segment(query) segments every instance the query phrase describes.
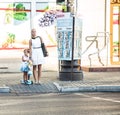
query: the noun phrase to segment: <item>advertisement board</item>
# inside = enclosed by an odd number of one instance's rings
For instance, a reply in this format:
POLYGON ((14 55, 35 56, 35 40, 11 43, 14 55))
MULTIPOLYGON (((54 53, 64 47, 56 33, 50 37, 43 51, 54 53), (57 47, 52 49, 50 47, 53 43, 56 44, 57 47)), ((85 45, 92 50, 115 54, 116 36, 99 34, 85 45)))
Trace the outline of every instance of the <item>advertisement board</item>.
POLYGON ((72 49, 73 45, 72 47, 73 44, 71 43, 74 43, 74 51, 73 49, 74 53, 73 51, 74 55, 73 54, 74 58, 73 56, 74 61, 76 59, 80 59, 81 55, 81 47, 82 31, 82 20, 79 18, 77 18, 70 15, 72 14, 68 13, 64 13, 64 16, 57 19, 57 34, 56 38, 57 36, 58 50, 58 59, 61 60, 72 60, 72 49), (73 22, 73 18, 75 19, 73 22))
POLYGON ((73 29, 73 17, 70 16, 70 13, 64 13, 64 16, 63 17, 59 17, 57 20, 57 34, 56 38, 57 36, 58 50, 58 59, 61 60, 71 60, 72 54, 72 43, 73 29))

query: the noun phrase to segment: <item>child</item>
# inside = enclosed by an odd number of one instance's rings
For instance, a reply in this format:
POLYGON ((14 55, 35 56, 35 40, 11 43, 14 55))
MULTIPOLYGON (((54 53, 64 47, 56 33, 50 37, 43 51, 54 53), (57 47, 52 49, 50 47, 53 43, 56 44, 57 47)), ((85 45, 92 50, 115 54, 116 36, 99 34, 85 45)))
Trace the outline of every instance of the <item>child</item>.
POLYGON ((31 61, 29 59, 29 53, 28 49, 24 49, 24 53, 22 57, 22 62, 20 70, 23 72, 23 81, 22 79, 21 83, 26 84, 32 84, 32 82, 30 80, 30 76, 32 73, 30 69, 31 61))

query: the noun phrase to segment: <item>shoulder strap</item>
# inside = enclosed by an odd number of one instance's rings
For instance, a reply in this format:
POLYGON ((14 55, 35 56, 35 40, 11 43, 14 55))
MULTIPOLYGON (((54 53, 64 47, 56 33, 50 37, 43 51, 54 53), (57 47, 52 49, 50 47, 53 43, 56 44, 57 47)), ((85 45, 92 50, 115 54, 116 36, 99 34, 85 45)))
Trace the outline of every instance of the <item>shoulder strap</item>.
POLYGON ((42 40, 40 36, 38 36, 40 39, 41 43, 43 43, 42 40))

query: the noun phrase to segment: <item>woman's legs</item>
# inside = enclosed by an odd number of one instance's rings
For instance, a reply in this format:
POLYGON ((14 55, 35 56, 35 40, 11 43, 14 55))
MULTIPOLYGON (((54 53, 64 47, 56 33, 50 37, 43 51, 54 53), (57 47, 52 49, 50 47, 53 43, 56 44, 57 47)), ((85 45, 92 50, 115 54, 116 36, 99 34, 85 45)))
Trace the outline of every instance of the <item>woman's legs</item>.
POLYGON ((36 65, 33 65, 33 71, 34 81, 37 82, 37 80, 39 84, 39 82, 41 77, 42 69, 42 65, 40 63, 38 66, 38 77, 37 74, 37 69, 36 71, 37 67, 36 65))
POLYGON ((33 74, 34 80, 36 83, 37 78, 36 80, 37 73, 36 69, 36 65, 33 65, 33 74))
POLYGON ((42 64, 38 65, 38 82, 40 82, 41 75, 42 71, 42 65, 40 65, 42 64))

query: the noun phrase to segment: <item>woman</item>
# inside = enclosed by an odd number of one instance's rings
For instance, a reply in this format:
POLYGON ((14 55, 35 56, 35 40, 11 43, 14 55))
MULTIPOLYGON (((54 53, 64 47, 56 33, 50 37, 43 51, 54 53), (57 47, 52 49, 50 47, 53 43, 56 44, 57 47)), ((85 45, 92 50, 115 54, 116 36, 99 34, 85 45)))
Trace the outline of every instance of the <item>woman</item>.
POLYGON ((41 36, 37 36, 36 33, 36 29, 32 29, 31 31, 31 35, 32 37, 29 41, 30 56, 31 59, 33 64, 33 74, 35 83, 40 84, 40 80, 42 71, 42 63, 43 65, 45 61, 44 58, 41 46, 41 42, 43 42, 42 38, 39 37, 41 36), (37 74, 37 70, 38 68, 38 72, 37 74))

